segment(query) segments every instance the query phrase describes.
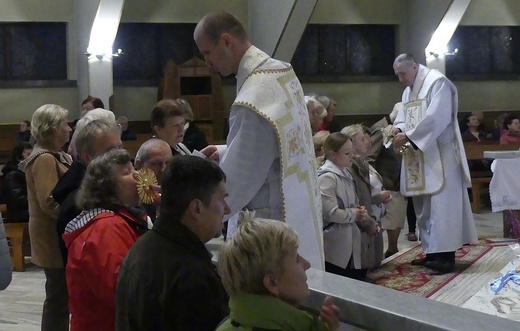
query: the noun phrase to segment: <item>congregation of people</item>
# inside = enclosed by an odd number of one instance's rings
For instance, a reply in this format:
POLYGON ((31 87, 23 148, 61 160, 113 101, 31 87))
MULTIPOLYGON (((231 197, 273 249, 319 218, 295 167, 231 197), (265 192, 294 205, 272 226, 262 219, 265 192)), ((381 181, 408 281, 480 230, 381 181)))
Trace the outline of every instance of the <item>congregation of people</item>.
MULTIPOLYGON (((520 146, 520 121, 511 113, 499 118, 492 132, 482 125, 482 113, 473 113, 458 122, 457 89, 443 74, 418 64, 410 54, 400 54, 392 65, 396 75, 405 86, 402 99, 381 113, 388 114, 375 123, 350 123, 342 126, 335 116, 341 107, 332 97, 304 91, 289 64, 273 59, 250 43, 242 24, 230 13, 219 11, 205 15, 195 28, 194 39, 207 65, 224 76, 236 74, 237 94, 229 115, 229 131, 225 145, 211 145, 197 125, 190 104, 184 99, 164 99, 150 106, 150 136, 132 156, 124 147, 124 142, 138 139, 127 118, 106 110, 101 100, 90 95, 81 105, 80 118, 69 127, 70 111, 50 103, 36 109, 30 121, 22 121, 10 161, 3 168, 8 222, 29 222, 31 262, 43 269, 46 279, 41 330, 234 330, 337 330, 340 311, 331 298, 327 296, 317 316, 297 308, 310 294, 305 273, 310 267, 364 282, 368 272, 378 268, 383 260, 399 252, 398 237, 408 221, 407 240, 420 241, 425 257, 411 262, 442 274, 454 271, 456 250, 478 240, 466 190, 470 186, 468 164, 456 160, 465 159, 463 142, 498 142, 520 146), (221 236, 225 238, 216 267, 205 243, 221 236), (150 169, 158 183, 142 185, 139 170, 150 169), (291 80, 281 87, 279 76, 292 73, 291 80), (152 197, 150 202, 141 198, 143 188, 152 197), (264 86, 270 86, 270 99, 261 93, 264 86), (384 252, 383 237, 386 232, 388 246, 384 252)), ((6 256, 2 219, 0 214, 0 256, 6 256)), ((0 258, 0 271, 11 266, 0 258)), ((11 280, 0 277, 0 290, 11 280)))

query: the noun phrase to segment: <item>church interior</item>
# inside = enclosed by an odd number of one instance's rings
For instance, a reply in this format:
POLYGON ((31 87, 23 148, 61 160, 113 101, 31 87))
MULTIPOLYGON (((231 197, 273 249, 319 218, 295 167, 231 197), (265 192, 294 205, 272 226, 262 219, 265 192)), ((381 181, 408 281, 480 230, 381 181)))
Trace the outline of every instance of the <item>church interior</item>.
MULTIPOLYGON (((391 112, 395 103, 401 101, 403 87, 396 77, 392 65, 395 57, 403 52, 413 54, 417 62, 444 73, 458 89, 458 119, 463 123, 468 116, 478 114, 490 137, 504 113, 520 116, 520 99, 515 96, 520 87, 520 0, 302 0, 159 0, 151 1, 121 0, 43 0, 35 1, 3 0, 0 12, 0 165, 8 161, 21 121, 30 120, 35 110, 43 104, 57 104, 69 110, 69 122, 80 117, 81 101, 92 95, 100 98, 117 117, 126 116, 129 127, 139 138, 122 144, 134 156, 141 143, 151 137, 150 113, 158 100, 183 97, 192 105, 195 122, 211 144, 225 143, 229 111, 236 94, 236 80, 232 75, 223 77, 207 68, 193 38, 193 31, 198 21, 209 11, 223 9, 236 15, 245 26, 253 44, 274 58, 291 63, 306 94, 326 95, 337 102, 335 120, 343 126, 356 123, 370 126, 391 112)), ((318 311, 325 295, 331 295, 341 310, 341 330, 515 330, 520 324, 520 291, 511 282, 499 297, 489 290, 489 283, 519 264, 509 247, 503 212, 492 212, 489 194, 490 173, 474 172, 472 176, 472 208, 480 243, 486 242, 486 247, 460 270, 420 295, 341 277, 312 269, 307 272, 311 295, 302 307, 312 312, 318 311)), ((21 271, 14 271, 11 285, 0 293, 0 330, 39 330, 45 278, 42 270, 30 263, 27 248, 23 246, 21 271)), ((465 144, 468 160, 483 160, 485 151, 518 149, 500 147, 497 140, 483 145, 465 144)), ((399 253, 383 261, 383 267, 419 245, 409 240, 403 230, 398 241, 399 253)), ((207 244, 217 259, 221 238, 207 244)))

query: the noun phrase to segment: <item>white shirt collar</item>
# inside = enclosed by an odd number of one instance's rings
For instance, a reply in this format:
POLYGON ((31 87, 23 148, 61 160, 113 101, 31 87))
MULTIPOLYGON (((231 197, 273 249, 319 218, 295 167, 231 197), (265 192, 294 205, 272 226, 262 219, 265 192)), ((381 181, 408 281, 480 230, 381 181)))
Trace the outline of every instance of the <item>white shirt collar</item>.
POLYGON ((270 58, 267 54, 253 45, 251 45, 240 60, 237 75, 235 76, 237 80, 237 85, 236 92, 237 94, 247 78, 253 70, 257 68, 259 64, 267 58, 270 58))

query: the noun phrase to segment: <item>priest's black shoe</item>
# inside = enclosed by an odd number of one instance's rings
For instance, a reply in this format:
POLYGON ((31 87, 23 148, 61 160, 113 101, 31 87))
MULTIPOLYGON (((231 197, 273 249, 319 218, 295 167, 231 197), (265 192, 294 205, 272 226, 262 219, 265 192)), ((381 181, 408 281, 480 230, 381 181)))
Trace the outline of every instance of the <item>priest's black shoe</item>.
POLYGON ((422 266, 426 264, 424 263, 431 261, 432 259, 431 257, 427 256, 426 257, 418 259, 415 259, 411 261, 411 265, 418 265, 422 266))
POLYGON ((455 267, 455 263, 453 262, 448 261, 440 259, 437 259, 433 260, 424 262, 424 266, 432 270, 437 271, 441 273, 449 273, 453 271, 455 267))

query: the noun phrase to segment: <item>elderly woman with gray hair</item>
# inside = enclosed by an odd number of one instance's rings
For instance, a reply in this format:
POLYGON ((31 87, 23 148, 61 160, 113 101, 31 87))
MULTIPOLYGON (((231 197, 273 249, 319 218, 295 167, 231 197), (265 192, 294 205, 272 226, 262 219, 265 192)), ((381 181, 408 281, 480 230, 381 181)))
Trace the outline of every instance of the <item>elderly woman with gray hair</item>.
POLYGON ((60 205, 52 198, 51 193, 57 182, 69 168, 72 162, 71 157, 62 151, 64 144, 68 142, 71 129, 67 122, 68 110, 57 105, 47 104, 37 109, 33 115, 31 124, 32 134, 36 140, 36 144, 30 156, 19 164, 19 169, 25 172, 28 193, 29 223, 32 262, 43 268, 46 278, 46 297, 43 308, 42 319, 42 330, 67 331, 69 322, 68 299, 65 277, 65 271, 59 248, 56 224, 60 205))
POLYGON ((322 124, 324 119, 327 115, 327 111, 323 105, 313 96, 305 96, 305 100, 309 116, 310 123, 313 136, 318 130, 319 132, 319 128, 322 124))
POLYGON ((89 165, 76 198, 76 202, 82 213, 68 223, 63 238, 68 250, 68 258, 66 267, 67 285, 70 297, 69 304, 71 315, 71 330, 77 331, 86 330, 115 330, 115 289, 120 266, 128 251, 140 235, 144 234, 147 229, 146 221, 131 208, 139 204, 137 188, 137 173, 132 166, 130 154, 126 150, 116 149, 107 152, 94 159, 89 165))
POLYGON ((254 218, 254 214, 245 212, 241 223, 232 237, 226 242, 219 255, 218 269, 224 286, 230 297, 230 316, 217 329, 218 331, 239 330, 284 330, 288 331, 315 330, 336 330, 339 325, 339 308, 333 304, 332 300, 329 296, 324 300, 319 318, 297 308, 310 294, 307 283, 306 270, 310 268, 310 263, 304 258, 298 254, 298 237, 295 231, 285 223, 278 221, 254 218))
POLYGON ((327 130, 331 133, 338 132, 342 129, 341 125, 335 121, 334 122, 334 118, 336 111, 336 106, 337 104, 335 100, 330 98, 326 96, 318 96, 316 99, 321 103, 326 110, 327 114, 322 123, 318 129, 318 131, 327 130))

